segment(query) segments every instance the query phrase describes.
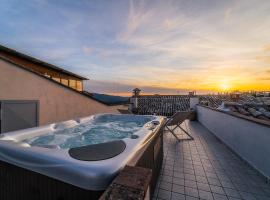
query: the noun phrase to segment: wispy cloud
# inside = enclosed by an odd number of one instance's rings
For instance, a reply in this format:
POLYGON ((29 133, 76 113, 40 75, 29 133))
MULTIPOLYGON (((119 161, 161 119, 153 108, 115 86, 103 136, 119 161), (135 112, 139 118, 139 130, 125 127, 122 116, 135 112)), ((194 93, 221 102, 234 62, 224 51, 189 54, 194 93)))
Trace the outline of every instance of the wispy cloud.
POLYGON ((47 1, 29 2, 22 4, 17 0, 3 0, 0 10, 0 42, 7 45, 45 60, 65 67, 70 70, 88 76, 96 81, 91 90, 103 91, 116 91, 120 88, 127 90, 123 85, 157 88, 162 92, 167 91, 176 91, 183 88, 194 89, 218 89, 220 84, 225 81, 230 83, 232 89, 261 89, 270 88, 270 82, 265 77, 265 73, 269 70, 270 56, 270 40, 269 36, 270 28, 270 2, 266 0, 236 0, 217 1, 213 0, 200 1, 171 0, 165 1, 121 0, 116 3, 105 1, 47 1), (107 81, 116 83, 106 85, 107 81), (106 84, 99 88, 98 84, 106 84), (17 10, 12 9, 16 5, 17 10))

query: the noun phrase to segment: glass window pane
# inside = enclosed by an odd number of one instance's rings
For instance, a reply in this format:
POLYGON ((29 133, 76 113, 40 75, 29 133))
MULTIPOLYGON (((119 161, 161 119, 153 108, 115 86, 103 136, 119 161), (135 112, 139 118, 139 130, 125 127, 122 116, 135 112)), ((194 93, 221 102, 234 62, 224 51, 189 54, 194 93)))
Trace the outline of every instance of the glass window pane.
POLYGON ((77 81, 77 89, 78 91, 82 91, 82 81, 77 81))
POLYGON ((62 78, 61 81, 61 83, 67 86, 68 86, 68 79, 66 79, 62 78))
POLYGON ((69 85, 71 88, 76 89, 76 80, 69 79, 69 85))
POLYGON ((60 82, 60 77, 53 76, 52 79, 58 82, 60 82))

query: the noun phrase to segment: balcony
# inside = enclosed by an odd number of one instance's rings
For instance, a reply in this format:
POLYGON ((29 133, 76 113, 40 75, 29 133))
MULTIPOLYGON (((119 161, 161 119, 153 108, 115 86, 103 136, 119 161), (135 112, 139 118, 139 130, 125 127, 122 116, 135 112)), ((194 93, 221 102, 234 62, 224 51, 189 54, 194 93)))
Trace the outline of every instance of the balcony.
MULTIPOLYGON (((263 200, 270 199, 270 185, 265 178, 256 170, 233 151, 199 122, 195 121, 187 121, 183 127, 188 129, 194 137, 192 141, 184 140, 179 142, 168 132, 164 132, 164 160, 162 169, 153 199, 179 200, 183 199, 188 200, 194 199, 217 200, 223 200, 242 199, 249 200, 254 199, 263 200)), ((179 130, 178 134, 183 138, 185 137, 179 130)))

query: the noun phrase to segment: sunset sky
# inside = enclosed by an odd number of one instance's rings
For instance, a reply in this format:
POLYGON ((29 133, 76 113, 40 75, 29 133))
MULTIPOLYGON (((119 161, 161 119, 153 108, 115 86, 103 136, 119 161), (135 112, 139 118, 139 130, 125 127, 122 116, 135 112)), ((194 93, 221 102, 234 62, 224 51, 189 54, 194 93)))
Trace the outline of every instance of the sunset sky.
POLYGON ((270 90, 270 0, 161 0, 149 1, 129 0, 102 1, 98 0, 58 1, 34 0, 30 1, 10 0, 0 0, 0 43, 6 46, 57 65, 73 72, 89 77, 90 81, 86 85, 89 90, 102 93, 123 94, 129 93, 133 87, 141 87, 145 93, 159 93, 174 94, 192 90, 215 91, 242 90, 270 90))

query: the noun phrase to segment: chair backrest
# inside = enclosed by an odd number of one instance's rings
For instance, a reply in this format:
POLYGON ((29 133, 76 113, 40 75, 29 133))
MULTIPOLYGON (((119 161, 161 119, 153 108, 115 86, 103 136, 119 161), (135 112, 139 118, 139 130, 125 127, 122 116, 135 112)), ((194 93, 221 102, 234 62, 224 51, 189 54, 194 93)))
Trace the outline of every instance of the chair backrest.
POLYGON ((181 111, 177 112, 167 121, 166 126, 171 126, 175 125, 180 124, 190 117, 191 113, 190 111, 181 111))

